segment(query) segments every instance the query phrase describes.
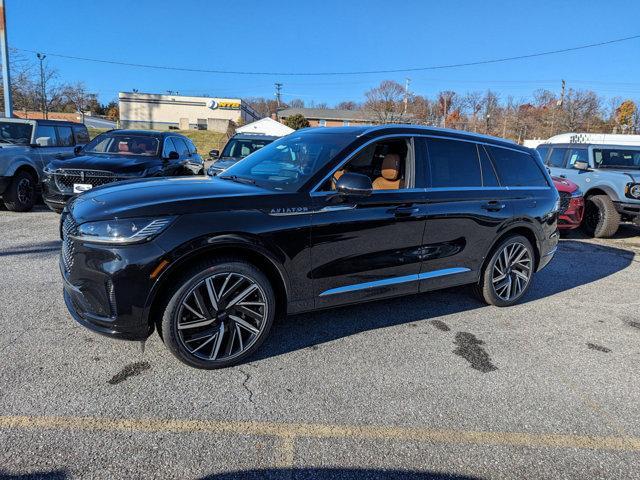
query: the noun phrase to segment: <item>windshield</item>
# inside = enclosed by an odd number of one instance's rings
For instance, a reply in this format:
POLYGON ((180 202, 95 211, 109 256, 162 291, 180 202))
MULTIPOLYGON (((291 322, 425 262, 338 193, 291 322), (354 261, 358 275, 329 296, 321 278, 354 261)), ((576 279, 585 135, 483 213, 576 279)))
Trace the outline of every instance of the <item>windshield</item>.
POLYGON ((640 169, 640 148, 636 149, 614 149, 605 148, 593 150, 595 165, 599 168, 639 169, 640 169))
POLYGON ((295 191, 328 162, 354 140, 353 135, 337 134, 309 133, 299 134, 292 133, 262 148, 250 156, 226 170, 224 174, 217 178, 248 181, 264 187, 279 191, 295 191))
POLYGON ((274 141, 271 139, 231 139, 226 145, 221 155, 221 158, 243 158, 256 151, 268 144, 274 141))
POLYGON ((0 122, 0 143, 8 144, 29 145, 31 141, 32 129, 32 125, 24 123, 0 122))
POLYGON ((83 150, 84 153, 91 153, 98 154, 102 153, 128 155, 158 156, 159 142, 157 138, 145 135, 128 135, 120 133, 106 133, 98 136, 88 143, 83 150))

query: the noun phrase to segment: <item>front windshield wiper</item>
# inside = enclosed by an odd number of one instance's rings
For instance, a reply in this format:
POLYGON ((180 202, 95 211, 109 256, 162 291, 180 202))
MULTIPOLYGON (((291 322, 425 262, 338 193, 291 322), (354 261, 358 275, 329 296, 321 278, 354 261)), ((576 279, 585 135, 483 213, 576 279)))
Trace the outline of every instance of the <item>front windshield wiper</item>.
POLYGON ((231 175, 227 176, 219 176, 217 177, 221 179, 230 180, 239 183, 256 185, 256 181, 250 178, 246 177, 240 177, 236 175, 231 175))

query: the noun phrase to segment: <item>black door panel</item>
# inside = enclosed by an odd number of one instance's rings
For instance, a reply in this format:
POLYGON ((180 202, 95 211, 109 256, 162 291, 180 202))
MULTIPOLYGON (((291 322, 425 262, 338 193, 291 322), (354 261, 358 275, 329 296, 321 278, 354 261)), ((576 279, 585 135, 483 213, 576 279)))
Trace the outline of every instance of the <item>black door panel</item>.
POLYGON ((427 208, 423 191, 400 191, 396 192, 376 192, 369 197, 337 204, 330 194, 315 197, 312 233, 312 276, 318 306, 329 306, 400 294, 416 293, 418 289, 417 282, 420 269, 422 236, 427 208))

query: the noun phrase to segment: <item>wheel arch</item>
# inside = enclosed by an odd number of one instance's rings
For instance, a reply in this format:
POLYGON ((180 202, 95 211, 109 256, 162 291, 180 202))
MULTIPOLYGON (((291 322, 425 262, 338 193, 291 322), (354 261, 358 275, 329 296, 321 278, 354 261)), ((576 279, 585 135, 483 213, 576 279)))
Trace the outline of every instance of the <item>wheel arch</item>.
POLYGON ((535 263, 535 267, 534 272, 538 268, 541 258, 540 243, 534 229, 530 226, 524 223, 516 223, 518 224, 513 224, 507 227, 502 231, 500 233, 491 245, 486 254, 483 260, 480 272, 484 271, 485 266, 490 259, 496 247, 507 237, 517 235, 521 235, 529 240, 534 249, 535 263))
POLYGON ((276 315, 286 314, 290 288, 287 274, 280 260, 264 246, 242 237, 234 235, 230 238, 200 246, 174 258, 166 269, 161 273, 148 296, 146 303, 146 322, 154 326, 162 315, 161 309, 164 302, 157 299, 162 299, 162 295, 168 291, 176 280, 188 270, 204 260, 214 257, 233 257, 245 260, 252 264, 266 275, 273 287, 276 299, 276 315))
POLYGON ((25 161, 21 161, 16 164, 12 167, 11 171, 7 173, 7 176, 15 176, 18 172, 24 171, 32 175, 35 179, 36 183, 40 183, 40 178, 37 170, 34 165, 30 163, 25 161))
POLYGON ((597 195, 606 195, 613 201, 619 201, 619 197, 615 190, 611 187, 607 185, 598 185, 587 190, 584 195, 585 200, 592 196, 597 195))

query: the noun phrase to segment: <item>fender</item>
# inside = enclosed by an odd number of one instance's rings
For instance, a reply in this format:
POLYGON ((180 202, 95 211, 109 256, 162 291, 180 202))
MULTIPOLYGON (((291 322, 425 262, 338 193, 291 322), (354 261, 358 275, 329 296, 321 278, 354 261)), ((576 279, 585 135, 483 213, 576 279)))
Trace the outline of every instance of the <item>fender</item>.
POLYGON ((35 162, 31 159, 27 157, 23 156, 13 157, 4 159, 0 157, 0 176, 14 176, 16 171, 21 167, 28 166, 36 172, 36 180, 39 184, 41 180, 41 173, 38 168, 35 162), (1 168, 2 164, 6 164, 6 170, 2 173, 3 169, 1 168))
POLYGON ((600 183, 595 185, 585 192, 584 195, 585 198, 592 194, 593 194, 593 190, 602 190, 610 197, 612 201, 621 201, 619 196, 616 191, 614 187, 608 183, 600 183))
POLYGON ((148 319, 149 313, 158 292, 163 285, 165 280, 169 277, 188 261, 198 255, 224 248, 238 248, 247 250, 257 253, 265 259, 276 269, 284 285, 286 298, 289 298, 290 287, 289 278, 284 266, 284 254, 268 247, 259 238, 249 234, 230 233, 207 235, 196 238, 182 245, 173 251, 166 259, 171 262, 156 280, 146 300, 144 317, 148 319))

